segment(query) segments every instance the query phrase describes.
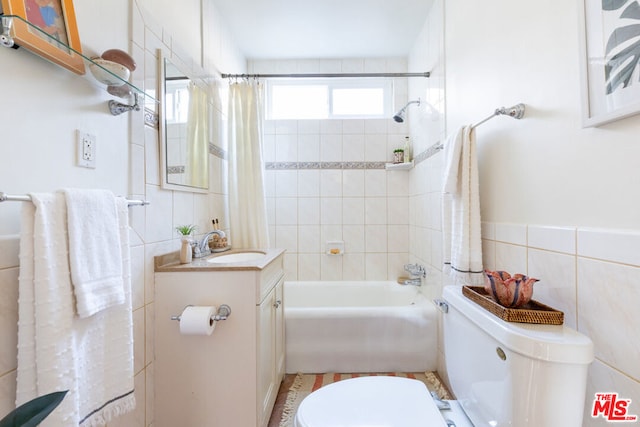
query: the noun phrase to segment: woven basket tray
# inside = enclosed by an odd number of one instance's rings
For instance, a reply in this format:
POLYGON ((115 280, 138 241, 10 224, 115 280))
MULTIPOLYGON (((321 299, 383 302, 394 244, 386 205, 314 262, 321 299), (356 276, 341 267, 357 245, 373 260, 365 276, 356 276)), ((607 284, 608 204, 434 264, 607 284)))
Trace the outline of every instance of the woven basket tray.
POLYGON ((465 296, 484 308, 501 319, 509 322, 513 322, 537 324, 562 325, 564 318, 564 313, 538 302, 534 300, 530 300, 527 304, 519 308, 510 308, 504 307, 496 302, 492 297, 487 294, 483 287, 475 286, 463 286, 462 291, 465 296))

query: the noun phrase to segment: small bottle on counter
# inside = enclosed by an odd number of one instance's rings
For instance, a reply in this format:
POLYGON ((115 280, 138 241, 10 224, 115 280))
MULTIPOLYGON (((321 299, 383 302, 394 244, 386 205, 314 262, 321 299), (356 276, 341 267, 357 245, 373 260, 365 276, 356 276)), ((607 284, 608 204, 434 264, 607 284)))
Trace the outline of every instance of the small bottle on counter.
POLYGON ((412 158, 411 151, 410 137, 406 135, 405 139, 404 150, 404 160, 405 164, 410 162, 412 158))
POLYGON ((180 263, 183 264, 191 263, 192 261, 192 251, 191 240, 186 238, 183 238, 181 242, 180 257, 180 263))

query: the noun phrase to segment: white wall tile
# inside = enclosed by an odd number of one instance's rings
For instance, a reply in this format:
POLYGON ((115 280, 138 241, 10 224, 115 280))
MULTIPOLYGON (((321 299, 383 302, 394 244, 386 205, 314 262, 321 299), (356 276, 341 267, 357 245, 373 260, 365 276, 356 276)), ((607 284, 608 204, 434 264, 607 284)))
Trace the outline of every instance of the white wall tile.
POLYGON ((388 225, 388 243, 387 248, 388 252, 393 253, 400 253, 398 252, 406 253, 408 252, 409 230, 409 225, 388 225))
POLYGON ((343 131, 343 120, 320 120, 320 135, 342 135, 343 131))
POLYGON ((380 225, 388 223, 387 214, 387 198, 381 197, 366 197, 365 200, 365 224, 380 224, 380 225))
POLYGON ((387 277, 387 253, 367 253, 365 256, 365 276, 366 280, 380 280, 381 277, 387 277))
POLYGON ((298 138, 297 134, 277 134, 275 137, 275 161, 280 162, 293 162, 298 161, 298 138))
POLYGON ((495 262, 497 270, 502 270, 507 271, 512 275, 516 273, 526 274, 527 268, 527 251, 525 247, 502 243, 500 242, 496 242, 496 258, 495 262))
POLYGON ((365 225, 365 248, 367 253, 387 253, 387 244, 388 238, 386 225, 365 225))
POLYGON ((320 270, 321 266, 319 253, 307 254, 302 253, 298 255, 298 280, 320 280, 320 270))
POLYGON ((578 257, 578 329, 593 340, 597 358, 634 378, 640 378, 640 365, 637 358, 640 353, 640 311, 637 306, 640 299, 640 268, 578 257))
POLYGON ((2 295, 0 299, 0 376, 17 367, 17 338, 18 330, 17 326, 18 318, 18 278, 19 268, 15 267, 13 268, 0 270, 0 291, 2 295))
POLYGON ((342 224, 342 198, 321 198, 321 224, 326 225, 337 225, 342 224))
POLYGON ((362 253, 347 253, 343 255, 343 272, 342 276, 343 280, 356 280, 356 281, 365 279, 365 255, 362 253))
POLYGON ((308 253, 317 254, 324 250, 320 240, 320 225, 305 225, 298 228, 298 253, 308 253))
POLYGON ((345 243, 345 252, 349 253, 360 252, 365 252, 365 225, 344 225, 343 230, 343 239, 345 243))
POLYGON ((320 196, 320 170, 298 170, 298 197, 316 197, 320 196))
POLYGON ((365 199, 361 197, 352 197, 354 198, 344 197, 343 200, 343 214, 342 223, 346 225, 352 225, 363 224, 365 221, 365 199))
POLYGON ((387 146, 387 140, 386 135, 382 134, 367 134, 365 137, 365 161, 387 161, 391 155, 388 151, 387 146))
MULTIPOLYGON (((592 414, 593 403, 596 393, 604 393, 617 392, 619 399, 630 399, 631 402, 629 406, 628 415, 633 415, 640 416, 640 382, 629 377, 605 364, 598 360, 596 360, 590 365, 589 370, 585 402, 583 421, 583 427, 599 427, 613 424, 606 420, 601 416, 593 419, 592 414)), ((627 425, 632 425, 636 423, 630 423, 627 425)), ((619 423, 623 425, 626 423, 619 423)))
POLYGON ((527 225, 517 224, 497 223, 499 224, 495 224, 495 240, 506 243, 510 243, 516 245, 527 245, 527 225))
POLYGON ((540 226, 528 225, 528 246, 543 249, 572 254, 576 253, 576 227, 558 227, 540 226))
POLYGON ((338 134, 328 134, 320 136, 320 161, 327 162, 339 162, 343 161, 343 146, 342 135, 338 134))
POLYGON ((274 247, 285 248, 293 253, 298 252, 298 227, 289 225, 276 225, 275 230, 275 243, 274 247))
POLYGON ((321 256, 321 272, 320 274, 321 280, 342 280, 343 260, 343 256, 331 256, 326 254, 321 256))
POLYGON ((387 200, 387 222, 390 224, 409 224, 409 203, 407 197, 389 197, 387 200))
POLYGON ((634 265, 640 265, 640 232, 634 231, 603 230, 578 228, 578 255, 634 265))
POLYGON ((344 120, 342 130, 343 135, 363 135, 365 128, 365 120, 351 119, 353 120, 344 120))
POLYGON ((320 225, 320 199, 317 197, 305 197, 303 198, 298 198, 298 224, 303 225, 320 225))
POLYGON ((564 324, 577 330, 576 294, 577 290, 576 267, 576 256, 528 248, 528 276, 540 279, 534 286, 534 299, 564 312, 564 324))
POLYGON ((279 197, 296 197, 298 194, 298 172, 295 170, 279 170, 274 172, 275 180, 275 194, 279 197))
POLYGON ((387 189, 386 170, 365 170, 365 197, 387 197, 387 189))
POLYGON ((320 193, 322 197, 342 197, 342 170, 322 170, 320 173, 320 193))
POLYGON ((5 235, 0 237, 0 269, 14 267, 19 265, 19 252, 20 236, 16 235, 5 235))
POLYGON ((342 174, 343 183, 343 197, 363 197, 365 194, 365 170, 344 170, 342 174))
POLYGON ((298 225, 298 199, 293 197, 281 197, 276 199, 276 225, 298 225))
POLYGON ((343 156, 342 154, 343 161, 354 162, 358 162, 365 161, 365 140, 364 135, 360 134, 350 134, 348 135, 343 135, 343 156))

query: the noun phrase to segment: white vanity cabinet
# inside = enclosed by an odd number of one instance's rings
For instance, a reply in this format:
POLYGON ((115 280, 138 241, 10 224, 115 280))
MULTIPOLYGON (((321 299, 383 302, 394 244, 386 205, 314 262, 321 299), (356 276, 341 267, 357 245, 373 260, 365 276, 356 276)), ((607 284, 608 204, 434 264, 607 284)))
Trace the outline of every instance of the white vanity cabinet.
POLYGON ((265 427, 268 423, 284 373, 283 264, 283 250, 269 250, 266 259, 258 263, 220 264, 213 268, 202 259, 187 265, 160 265, 156 258, 155 286, 155 359, 154 363, 155 393, 155 427, 191 426, 206 427, 265 427), (228 304, 232 312, 227 320, 217 322, 212 335, 181 335, 179 322, 170 318, 180 314, 186 305, 218 305, 228 304))

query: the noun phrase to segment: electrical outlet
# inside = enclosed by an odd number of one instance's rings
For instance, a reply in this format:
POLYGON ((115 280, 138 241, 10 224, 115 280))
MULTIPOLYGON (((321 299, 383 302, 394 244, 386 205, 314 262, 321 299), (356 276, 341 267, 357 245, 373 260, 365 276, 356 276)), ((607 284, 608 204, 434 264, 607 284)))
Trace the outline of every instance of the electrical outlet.
POLYGON ((96 136, 77 130, 77 166, 89 168, 96 168, 96 136))

